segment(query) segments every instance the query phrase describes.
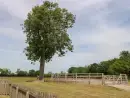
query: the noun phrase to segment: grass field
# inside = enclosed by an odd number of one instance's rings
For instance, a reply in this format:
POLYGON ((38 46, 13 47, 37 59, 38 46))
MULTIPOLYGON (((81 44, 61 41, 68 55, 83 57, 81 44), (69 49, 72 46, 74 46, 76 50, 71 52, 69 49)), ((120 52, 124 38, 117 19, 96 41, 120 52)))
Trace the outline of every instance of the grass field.
POLYGON ((25 77, 27 78, 9 78, 9 80, 15 83, 18 83, 35 89, 39 91, 48 92, 54 93, 54 94, 58 95, 59 98, 130 98, 130 92, 125 91, 110 87, 99 85, 92 85, 82 84, 66 83, 57 83, 41 82, 37 82, 39 81, 33 82, 27 82, 25 81, 32 80, 36 80, 36 78, 29 78, 25 77))
POLYGON ((9 98, 9 96, 0 96, 0 98, 9 98))

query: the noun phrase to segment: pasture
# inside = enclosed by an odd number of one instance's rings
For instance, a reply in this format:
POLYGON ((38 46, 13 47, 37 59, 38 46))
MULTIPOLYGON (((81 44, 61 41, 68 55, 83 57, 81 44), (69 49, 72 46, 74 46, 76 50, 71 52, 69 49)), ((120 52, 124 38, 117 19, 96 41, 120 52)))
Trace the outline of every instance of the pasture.
POLYGON ((8 98, 10 97, 4 96, 0 96, 0 98, 8 98))
MULTIPOLYGON (((28 87, 36 89, 38 91, 48 92, 53 93, 57 95, 58 95, 59 98, 130 98, 130 96, 129 92, 115 88, 101 85, 91 85, 80 83, 60 83, 46 82, 34 81, 32 80, 36 80, 36 78, 24 77, 14 77, 12 78, 8 78, 11 82, 16 83, 27 86, 28 87)), ((0 97, 0 98, 4 98, 5 97, 0 97)))

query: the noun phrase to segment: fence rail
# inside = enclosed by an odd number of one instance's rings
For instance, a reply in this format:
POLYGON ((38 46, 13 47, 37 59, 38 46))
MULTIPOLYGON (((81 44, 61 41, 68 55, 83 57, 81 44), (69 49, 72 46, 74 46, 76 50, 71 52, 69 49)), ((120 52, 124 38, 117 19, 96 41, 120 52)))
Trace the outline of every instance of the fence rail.
POLYGON ((90 84, 103 84, 101 85, 110 84, 126 84, 128 83, 128 79, 126 74, 114 75, 105 75, 102 73, 69 73, 67 74, 52 74, 51 79, 52 81, 57 82, 84 82, 90 84))
POLYGON ((128 84, 128 78, 126 74, 122 74, 118 75, 104 75, 104 76, 103 79, 104 77, 104 82, 107 84, 128 84))
POLYGON ((20 85, 10 83, 8 80, 1 79, 0 82, 0 95, 9 95, 10 97, 11 98, 57 98, 57 96, 56 95, 51 93, 41 92, 36 91, 33 89, 20 85))

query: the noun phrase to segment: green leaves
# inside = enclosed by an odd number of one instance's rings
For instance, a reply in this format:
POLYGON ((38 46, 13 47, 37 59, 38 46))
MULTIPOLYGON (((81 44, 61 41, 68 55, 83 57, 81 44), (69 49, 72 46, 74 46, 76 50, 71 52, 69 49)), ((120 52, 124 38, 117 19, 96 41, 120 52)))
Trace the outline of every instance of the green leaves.
POLYGON ((59 7, 57 3, 49 2, 50 1, 46 1, 41 5, 35 6, 32 10, 32 11, 28 13, 28 17, 27 18, 24 22, 23 27, 24 32, 26 35, 26 42, 28 45, 25 49, 25 51, 24 51, 29 60, 34 61, 32 62, 40 61, 40 59, 42 56, 44 57, 46 62, 49 62, 53 56, 57 53, 60 56, 64 56, 67 51, 72 51, 73 49, 72 42, 67 33, 67 31, 68 29, 73 27, 73 25, 75 22, 75 16, 67 10, 63 8, 63 9, 59 7))
POLYGON ((111 66, 110 69, 115 70, 113 71, 117 74, 123 73, 128 74, 130 75, 130 52, 128 51, 122 51, 120 54, 120 55, 119 59, 114 62, 111 66))
POLYGON ((119 56, 119 58, 116 58, 105 61, 103 61, 97 64, 98 63, 94 63, 89 65, 85 67, 82 67, 82 69, 79 67, 73 67, 69 68, 68 72, 71 73, 79 72, 83 73, 81 72, 93 73, 97 73, 112 74, 116 74, 118 75, 122 73, 125 74, 130 75, 130 52, 128 51, 122 51, 119 56))

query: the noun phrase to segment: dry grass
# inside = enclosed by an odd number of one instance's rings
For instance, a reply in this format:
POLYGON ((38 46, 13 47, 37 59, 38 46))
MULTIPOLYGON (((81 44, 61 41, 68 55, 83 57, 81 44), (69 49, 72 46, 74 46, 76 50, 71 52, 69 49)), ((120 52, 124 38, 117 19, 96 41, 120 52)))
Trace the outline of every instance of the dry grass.
POLYGON ((0 95, 0 98, 9 98, 9 96, 4 96, 0 95))
POLYGON ((34 80, 37 78, 11 78, 9 79, 13 82, 22 84, 32 88, 34 88, 39 91, 50 92, 58 95, 59 97, 60 98, 130 98, 130 92, 128 92, 114 88, 100 85, 90 85, 82 84, 66 83, 56 83, 42 82, 36 81, 38 82, 25 82, 29 80, 34 80))
POLYGON ((129 86, 130 84, 130 79, 128 82, 129 86))

